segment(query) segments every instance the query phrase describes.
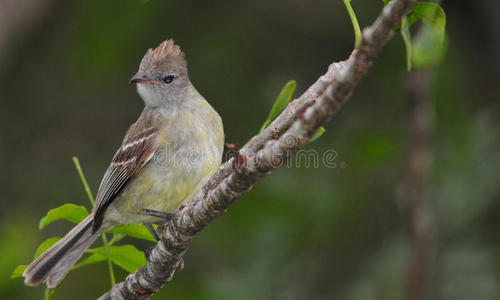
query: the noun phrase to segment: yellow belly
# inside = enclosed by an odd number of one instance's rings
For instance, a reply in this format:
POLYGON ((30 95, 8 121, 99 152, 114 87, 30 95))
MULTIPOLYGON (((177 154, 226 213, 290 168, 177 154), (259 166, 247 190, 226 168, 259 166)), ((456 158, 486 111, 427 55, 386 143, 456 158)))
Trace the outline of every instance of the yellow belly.
POLYGON ((197 170, 162 170, 156 167, 146 166, 130 182, 113 202, 107 210, 105 216, 106 221, 114 224, 149 223, 159 222, 163 220, 156 217, 147 216, 139 213, 144 209, 173 213, 186 201, 199 192, 211 175, 217 170, 218 166, 214 164, 197 170))

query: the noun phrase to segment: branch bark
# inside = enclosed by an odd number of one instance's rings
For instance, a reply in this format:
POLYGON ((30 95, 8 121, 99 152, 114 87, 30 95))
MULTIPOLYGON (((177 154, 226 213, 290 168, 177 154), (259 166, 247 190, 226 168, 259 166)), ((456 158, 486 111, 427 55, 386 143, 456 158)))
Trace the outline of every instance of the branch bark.
POLYGON ((193 238, 216 217, 224 213, 233 202, 248 192, 257 180, 269 174, 272 170, 281 166, 295 153, 310 141, 316 130, 326 122, 348 99, 360 80, 369 70, 378 52, 393 35, 394 30, 410 7, 414 0, 395 0, 385 7, 372 25, 364 29, 361 44, 351 54, 348 60, 331 64, 327 72, 316 81, 303 95, 291 102, 272 124, 260 134, 252 138, 241 150, 239 154, 224 163, 199 194, 185 205, 164 228, 161 240, 152 251, 148 263, 133 274, 128 275, 125 281, 118 283, 98 299, 148 299, 171 280, 193 238))
POLYGON ((433 211, 425 196, 426 181, 430 164, 430 141, 432 133, 432 119, 430 94, 432 70, 420 70, 409 73, 408 80, 407 94, 410 104, 411 115, 409 119, 411 123, 410 135, 411 141, 410 145, 408 175, 404 184, 404 193, 405 201, 409 206, 409 212, 411 216, 409 220, 412 231, 413 247, 413 254, 408 271, 408 282, 407 291, 409 300, 419 300, 428 299, 431 285, 430 275, 435 241, 435 224, 433 211))

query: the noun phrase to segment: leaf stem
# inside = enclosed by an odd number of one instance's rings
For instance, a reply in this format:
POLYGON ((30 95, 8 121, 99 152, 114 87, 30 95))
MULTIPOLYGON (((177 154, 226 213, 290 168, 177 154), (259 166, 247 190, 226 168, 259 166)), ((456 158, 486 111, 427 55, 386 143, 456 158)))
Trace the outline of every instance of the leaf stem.
POLYGON ((360 27, 357 18, 353 9, 351 5, 351 0, 343 0, 347 10, 352 23, 355 35, 355 47, 356 49, 359 45, 361 41, 362 36, 360 27))
POLYGON ((412 47, 409 27, 410 27, 407 16, 402 17, 401 26, 401 35, 403 39, 405 45, 406 51, 406 58, 407 72, 411 71, 412 67, 412 47))
MULTIPOLYGON (((87 195, 93 207, 95 206, 95 203, 93 195, 91 191, 84 175, 80 164, 78 159, 75 155, 72 159, 79 175, 87 195)), ((110 277, 111 286, 115 285, 116 282, 112 263, 109 250, 109 244, 106 236, 104 232, 101 236, 102 236, 103 244, 106 251, 107 261, 110 277)))
POLYGON ((86 193, 93 207, 95 206, 94 199, 91 191, 84 175, 80 164, 78 159, 75 155, 72 159, 79 175, 83 185, 86 193))
POLYGON ((110 277, 111 286, 114 286, 116 282, 114 272, 112 263, 110 255, 109 246, 105 233, 103 233, 102 236, 102 238, 105 250, 106 251, 107 261, 110 277))
POLYGON ((57 287, 51 288, 45 288, 44 295, 44 300, 51 300, 55 294, 60 285, 55 286, 57 287))

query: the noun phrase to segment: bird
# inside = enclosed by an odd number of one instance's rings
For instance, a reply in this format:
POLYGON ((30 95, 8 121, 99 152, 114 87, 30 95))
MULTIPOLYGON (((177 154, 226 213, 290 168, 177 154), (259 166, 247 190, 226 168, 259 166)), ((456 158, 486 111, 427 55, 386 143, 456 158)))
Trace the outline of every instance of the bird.
POLYGON ((204 185, 220 166, 224 144, 224 133, 222 119, 215 110, 195 88, 189 79, 185 55, 172 39, 164 40, 158 47, 148 49, 141 61, 137 73, 130 79, 130 83, 135 83, 138 93, 144 102, 144 108, 136 122, 131 125, 105 173, 96 196, 95 207, 87 217, 73 228, 60 240, 35 259, 26 269, 23 274, 26 285, 34 286, 44 283, 50 288, 57 286, 64 278, 70 269, 101 234, 117 225, 137 223, 151 224, 165 221, 182 205, 200 191, 204 185))

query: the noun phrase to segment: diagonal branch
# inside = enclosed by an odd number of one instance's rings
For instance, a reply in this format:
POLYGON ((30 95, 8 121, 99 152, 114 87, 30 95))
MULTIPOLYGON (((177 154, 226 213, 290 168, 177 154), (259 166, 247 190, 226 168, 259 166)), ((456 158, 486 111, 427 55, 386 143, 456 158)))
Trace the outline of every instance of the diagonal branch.
POLYGON ((126 280, 117 284, 99 299, 148 299, 171 280, 193 238, 216 217, 224 213, 233 202, 248 192, 257 180, 267 175, 274 169, 281 166, 296 152, 308 143, 318 128, 324 124, 348 99, 360 80, 369 70, 378 52, 391 36, 414 0, 395 0, 385 7, 372 26, 364 28, 361 43, 346 61, 331 64, 327 72, 302 95, 290 103, 287 107, 269 127, 260 134, 254 137, 241 149, 240 154, 226 162, 209 181, 201 192, 185 205, 164 228, 162 239, 151 252, 149 262, 134 273, 127 276, 126 280))

